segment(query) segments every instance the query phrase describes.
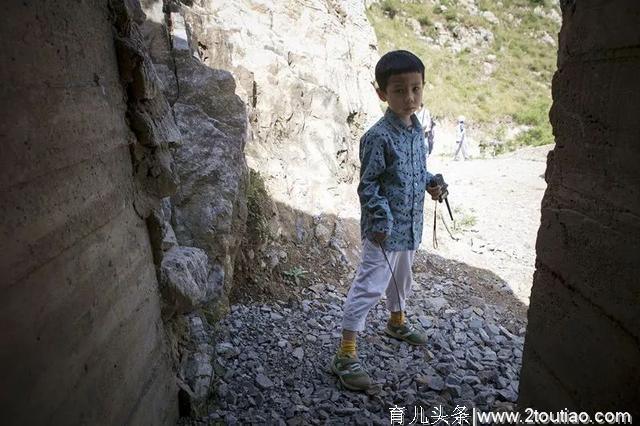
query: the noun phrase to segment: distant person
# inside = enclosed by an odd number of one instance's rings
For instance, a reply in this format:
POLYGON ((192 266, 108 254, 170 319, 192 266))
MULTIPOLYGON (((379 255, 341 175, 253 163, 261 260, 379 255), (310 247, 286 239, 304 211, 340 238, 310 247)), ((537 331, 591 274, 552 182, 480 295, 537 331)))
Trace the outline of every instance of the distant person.
POLYGON ((430 155, 433 150, 434 140, 433 133, 435 122, 428 109, 422 103, 421 110, 416 113, 416 115, 421 124, 424 135, 425 145, 427 156, 430 155))
POLYGON ((362 244, 361 260, 343 306, 342 339, 331 365, 332 371, 346 388, 353 390, 366 390, 371 384, 371 379, 358 358, 356 350, 356 334, 364 330, 368 313, 385 293, 387 297, 386 305, 391 314, 384 330, 387 335, 413 345, 424 345, 428 342, 425 332, 408 320, 405 314, 406 302, 411 292, 413 260, 422 238, 424 204, 426 192, 436 201, 442 194, 442 186, 429 186, 434 176, 427 171, 423 128, 415 113, 421 107, 425 69, 423 62, 413 54, 404 50, 385 53, 375 67, 378 97, 388 105, 385 115, 362 136, 359 149, 361 164, 358 191, 361 208, 360 220, 362 244))
POLYGON ((423 105, 425 104, 421 104, 421 109, 415 113, 419 121, 426 139, 426 135, 429 129, 431 118, 430 111, 423 105))
POLYGON ((462 152, 463 159, 466 160, 469 158, 467 154, 465 144, 466 134, 464 125, 465 125, 465 116, 459 116, 458 121, 456 137, 456 143, 458 146, 454 156, 454 161, 457 161, 459 153, 462 152))

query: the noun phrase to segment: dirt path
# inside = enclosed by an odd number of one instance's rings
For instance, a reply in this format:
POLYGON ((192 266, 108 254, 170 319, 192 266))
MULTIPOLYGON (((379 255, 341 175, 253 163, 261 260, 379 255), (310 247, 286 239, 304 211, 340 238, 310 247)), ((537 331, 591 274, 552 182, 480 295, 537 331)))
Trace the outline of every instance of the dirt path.
MULTIPOLYGON (((528 148, 493 159, 454 162, 448 157, 434 157, 428 161, 429 170, 442 173, 449 184, 450 195, 449 199, 456 223, 454 234, 460 240, 452 241, 439 218, 437 231, 439 246, 436 251, 432 246, 433 204, 428 202, 425 215, 425 230, 423 248, 448 259, 491 271, 503 280, 518 300, 528 306, 535 262, 535 242, 540 220, 540 205, 546 185, 543 177, 546 166, 546 156, 552 145, 542 147, 528 148)), ((445 213, 444 203, 438 206, 438 212, 445 213)))

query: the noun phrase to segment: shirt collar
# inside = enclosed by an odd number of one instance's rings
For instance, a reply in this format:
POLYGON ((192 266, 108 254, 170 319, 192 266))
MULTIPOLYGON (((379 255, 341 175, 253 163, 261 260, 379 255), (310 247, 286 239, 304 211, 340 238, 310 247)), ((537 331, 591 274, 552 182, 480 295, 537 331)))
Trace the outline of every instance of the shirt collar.
POLYGON ((411 115, 412 126, 408 127, 403 123, 394 111, 387 107, 384 117, 394 128, 401 132, 403 131, 410 132, 421 127, 418 119, 415 114, 411 115))

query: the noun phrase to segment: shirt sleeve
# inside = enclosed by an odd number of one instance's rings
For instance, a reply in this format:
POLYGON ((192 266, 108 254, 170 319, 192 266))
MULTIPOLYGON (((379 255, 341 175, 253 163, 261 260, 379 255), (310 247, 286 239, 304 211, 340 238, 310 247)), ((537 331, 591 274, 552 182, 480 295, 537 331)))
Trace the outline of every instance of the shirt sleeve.
POLYGON ((432 178, 433 180, 434 175, 428 171, 426 171, 426 179, 425 190, 429 187, 429 183, 430 185, 432 178))
MULTIPOLYGON (((426 168, 426 162, 425 165, 425 192, 427 187, 428 188, 430 183, 434 176, 433 174, 429 172, 426 168)), ((429 150, 428 149, 425 145, 425 150, 429 150)), ((426 143, 426 140, 425 141, 426 143)))
POLYGON ((361 205, 364 211, 371 219, 371 232, 378 232, 390 235, 393 224, 393 220, 387 199, 382 193, 380 183, 383 174, 386 168, 385 157, 385 139, 378 135, 364 135, 362 141, 360 183, 358 189, 361 205))

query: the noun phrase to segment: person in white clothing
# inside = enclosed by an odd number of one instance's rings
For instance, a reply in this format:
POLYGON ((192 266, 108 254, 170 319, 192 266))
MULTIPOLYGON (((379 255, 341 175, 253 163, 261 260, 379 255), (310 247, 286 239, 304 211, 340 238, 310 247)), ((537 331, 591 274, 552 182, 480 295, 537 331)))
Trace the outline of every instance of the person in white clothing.
POLYGON ((457 161, 459 153, 462 152, 463 159, 467 161, 468 157, 466 150, 465 143, 466 134, 464 125, 465 125, 465 116, 459 116, 458 121, 456 139, 456 143, 458 146, 454 156, 454 161, 457 161))
POLYGON ((419 111, 415 113, 425 133, 426 136, 426 132, 430 127, 431 120, 431 116, 430 111, 426 108, 424 104, 421 104, 421 108, 419 111))
POLYGON ((434 133, 435 122, 428 109, 422 104, 420 110, 416 114, 417 117, 422 127, 422 130, 424 134, 425 146, 427 154, 428 155, 432 154, 434 143, 433 131, 434 133))

